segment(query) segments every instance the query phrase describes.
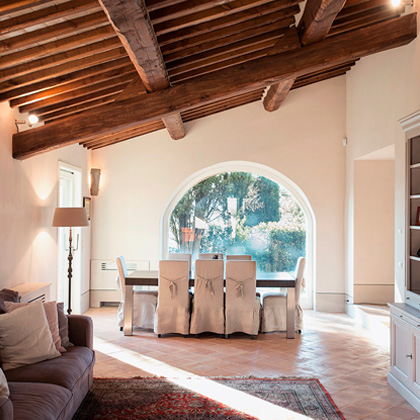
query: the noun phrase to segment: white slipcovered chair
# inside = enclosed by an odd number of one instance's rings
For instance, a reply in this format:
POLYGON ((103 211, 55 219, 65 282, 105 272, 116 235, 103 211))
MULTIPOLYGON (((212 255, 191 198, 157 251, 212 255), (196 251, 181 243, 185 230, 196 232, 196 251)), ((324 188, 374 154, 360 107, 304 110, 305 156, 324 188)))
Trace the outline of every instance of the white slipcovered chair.
POLYGON ((256 261, 245 261, 231 260, 226 262, 226 291, 225 314, 225 337, 235 332, 243 332, 251 335, 251 338, 258 334, 259 328, 261 306, 259 297, 256 296, 256 261))
POLYGON ((196 260, 195 269, 195 278, 193 308, 191 317, 190 330, 190 334, 198 334, 204 332, 211 332, 222 335, 224 334, 224 262, 218 259, 212 260, 206 260, 196 260))
POLYGON ((227 255, 226 258, 228 260, 252 260, 252 256, 250 255, 227 255))
MULTIPOLYGON (((287 319, 287 306, 286 302, 287 296, 283 293, 272 293, 270 292, 263 295, 262 302, 261 332, 286 331, 287 319)), ((303 311, 300 305, 300 296, 304 281, 303 275, 306 261, 304 257, 300 257, 297 262, 295 273, 296 282, 295 293, 296 304, 295 307, 295 330, 301 332, 303 325, 303 311)))
POLYGON ((170 260, 187 260, 189 264, 189 273, 191 273, 192 259, 192 254, 188 253, 168 253, 167 255, 167 259, 170 260))
POLYGON ((154 331, 160 338, 162 334, 173 333, 178 333, 187 336, 189 333, 190 309, 189 282, 189 269, 187 260, 161 260, 159 263, 159 268, 158 291, 159 295, 154 327, 154 331))
POLYGON ((198 259, 203 260, 219 259, 222 260, 224 259, 224 254, 222 253, 201 253, 199 254, 198 255, 198 259), (214 257, 217 256, 217 258, 214 257))
MULTIPOLYGON (((143 290, 137 291, 136 289, 133 293, 133 327, 148 329, 153 329, 154 325, 154 320, 157 303, 158 291, 150 290, 143 290)), ((124 257, 120 254, 116 259, 118 273, 116 278, 117 286, 121 293, 121 299, 117 313, 118 325, 122 331, 124 323, 125 288, 125 278, 128 276, 126 263, 124 257)))

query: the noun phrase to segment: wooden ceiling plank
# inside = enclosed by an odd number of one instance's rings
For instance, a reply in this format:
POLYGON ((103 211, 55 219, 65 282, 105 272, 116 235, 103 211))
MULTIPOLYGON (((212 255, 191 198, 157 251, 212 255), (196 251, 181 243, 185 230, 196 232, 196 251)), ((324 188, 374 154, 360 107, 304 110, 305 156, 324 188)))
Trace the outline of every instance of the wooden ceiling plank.
POLYGON ((179 18, 200 12, 208 10, 210 8, 221 6, 225 6, 228 10, 229 6, 228 4, 235 0, 188 0, 190 1, 168 6, 164 8, 154 11, 149 11, 149 15, 154 25, 163 22, 170 20, 179 18))
POLYGON ((240 43, 245 44, 252 41, 256 37, 275 32, 282 34, 294 21, 293 17, 262 26, 247 30, 242 31, 232 35, 213 40, 188 48, 170 54, 164 55, 165 61, 168 67, 171 62, 184 59, 189 60, 193 57, 199 56, 209 51, 215 50, 217 48, 233 48, 240 45, 240 43))
POLYGON ((54 38, 61 38, 75 33, 81 31, 100 27, 109 24, 102 10, 95 13, 86 15, 79 18, 63 22, 58 24, 22 34, 11 38, 0 40, 0 52, 5 51, 9 53, 22 48, 26 49, 48 41, 54 38))
MULTIPOLYGON (((0 97, 2 97, 1 93, 20 88, 24 86, 60 76, 64 82, 66 80, 70 81, 68 76, 69 70, 73 74, 78 70, 87 74, 91 74, 89 68, 91 66, 100 65, 104 65, 107 61, 111 61, 127 57, 124 47, 120 47, 96 54, 91 55, 80 59, 27 74, 19 77, 14 77, 0 83, 0 97)), ((29 92, 33 92, 35 90, 33 85, 29 87, 29 92)), ((51 86, 47 81, 45 85, 51 86)), ((21 90, 22 93, 26 88, 21 90)))
POLYGON ((21 113, 32 112, 36 114, 41 113, 43 108, 68 101, 69 100, 74 100, 76 101, 80 98, 88 94, 92 94, 100 91, 106 88, 121 85, 121 84, 130 82, 137 73, 132 68, 132 72, 119 75, 111 79, 107 79, 100 82, 81 87, 78 89, 65 92, 37 101, 31 103, 26 105, 20 106, 19 110, 21 113))
POLYGON ((295 78, 291 77, 291 78, 283 80, 271 86, 268 91, 264 99, 263 104, 266 111, 272 112, 278 109, 285 99, 294 83, 295 78))
MULTIPOLYGON (((143 0, 126 0, 119 2, 115 2, 115 0, 99 0, 107 16, 131 60, 147 90, 150 92, 162 89, 169 86, 169 80, 165 65, 152 24, 150 20, 146 6, 143 0)), ((171 137, 176 140, 185 136, 185 130, 182 125, 182 119, 179 113, 164 118, 163 121, 171 137)))
POLYGON ((256 89, 293 77, 297 77, 344 63, 365 56, 408 44, 417 37, 416 17, 414 13, 354 31, 325 39, 321 42, 281 54, 269 56, 206 75, 173 87, 109 106, 104 106, 76 117, 63 119, 58 123, 53 123, 19 133, 13 134, 13 158, 22 159, 60 147, 103 135, 112 130, 129 128, 135 125, 161 118, 174 112, 179 112, 220 99, 232 97, 239 93, 256 89))
POLYGON ((308 45, 325 39, 332 25, 334 20, 344 5, 346 0, 308 0, 306 4, 305 10, 299 23, 298 28, 302 45, 308 45))
POLYGON ((159 48, 153 27, 148 16, 147 10, 143 0, 126 0, 117 2, 114 0, 99 0, 107 16, 148 91, 152 91, 168 87, 169 83, 162 55, 159 48))
POLYGON ((347 71, 339 70, 338 71, 321 74, 317 76, 303 80, 295 85, 292 89, 296 89, 301 87, 308 86, 308 85, 332 78, 344 75, 347 71))
POLYGON ((151 12, 152 12, 159 9, 177 4, 184 2, 186 0, 146 0, 147 7, 150 13, 151 12))
POLYGON ((122 101, 136 97, 140 95, 148 94, 147 93, 147 91, 142 81, 139 76, 136 72, 132 80, 120 94, 116 99, 116 101, 122 101))
POLYGON ((89 44, 104 40, 113 36, 115 36, 113 29, 109 25, 107 26, 98 28, 65 38, 60 39, 56 41, 51 42, 6 55, 0 56, 0 69, 23 64, 32 60, 37 60, 66 51, 70 49, 78 47, 84 44, 89 44))
POLYGON ((390 0, 371 0, 362 2, 349 6, 348 0, 342 9, 337 15, 337 19, 344 17, 347 17, 352 15, 356 15, 367 10, 368 10, 383 6, 387 3, 391 9, 392 6, 390 0))
POLYGON ((290 18, 300 11, 297 5, 254 18, 216 30, 208 32, 179 41, 161 46, 162 53, 167 61, 169 56, 178 52, 183 52, 183 50, 187 50, 192 54, 205 48, 206 43, 215 42, 247 31, 255 28, 263 27, 278 22, 279 27, 288 26, 290 25, 290 18))
POLYGON ((35 1, 37 0, 2 0, 0 3, 0 16, 12 12, 14 12, 41 4, 45 3, 49 0, 41 0, 35 1))
MULTIPOLYGON (((220 6, 208 9, 204 11, 191 15, 185 16, 181 18, 175 19, 158 24, 154 24, 155 31, 158 37, 165 34, 183 29, 193 25, 195 26, 204 23, 220 18, 228 16, 230 17, 239 12, 246 11, 250 17, 259 15, 259 7, 264 5, 269 1, 265 0, 235 0, 229 3, 229 8, 220 6)), ((291 0, 281 0, 285 7, 292 5, 293 1, 291 0)))
POLYGON ((182 118, 180 113, 173 113, 162 118, 162 120, 169 134, 173 140, 177 140, 181 139, 185 137, 185 129, 184 127, 182 118))
POLYGON ((3 35, 22 29, 52 21, 63 17, 67 19, 71 16, 76 13, 101 10, 96 0, 74 0, 65 3, 61 3, 26 14, 18 16, 17 17, 0 22, 0 33, 3 35))
POLYGON ((65 93, 78 90, 85 87, 94 85, 101 82, 108 81, 112 82, 113 79, 125 74, 134 71, 131 63, 129 66, 117 67, 107 71, 102 72, 70 82, 64 83, 57 83, 52 87, 45 88, 39 91, 15 98, 9 101, 12 108, 25 105, 65 93))
POLYGON ((95 54, 115 49, 120 45, 118 38, 114 35, 113 37, 81 47, 75 48, 71 50, 64 52, 52 55, 26 63, 21 64, 3 69, 0 75, 0 82, 6 81, 13 77, 18 77, 42 70, 48 69, 52 70, 60 65, 70 62, 73 62, 79 59, 88 58, 95 54))
POLYGON ((35 113, 39 118, 40 121, 48 119, 48 114, 53 114, 58 111, 63 110, 68 110, 75 106, 83 106, 97 100, 111 96, 114 96, 118 93, 122 92, 129 82, 130 81, 125 81, 116 85, 110 86, 94 92, 84 95, 51 105, 42 107, 37 109, 35 113))

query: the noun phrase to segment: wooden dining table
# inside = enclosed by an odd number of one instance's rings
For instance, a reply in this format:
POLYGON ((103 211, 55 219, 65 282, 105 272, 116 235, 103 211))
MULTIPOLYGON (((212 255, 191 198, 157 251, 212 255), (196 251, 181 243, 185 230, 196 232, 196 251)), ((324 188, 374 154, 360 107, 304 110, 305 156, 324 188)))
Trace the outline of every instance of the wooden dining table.
MULTIPOLYGON (((295 338, 295 295, 296 279, 286 272, 266 273, 257 272, 256 285, 257 288, 287 288, 286 303, 287 308, 286 331, 286 336, 288 339, 295 338)), ((158 270, 137 270, 128 275, 125 280, 124 326, 124 335, 133 335, 133 286, 158 286, 158 270)), ((189 281, 190 287, 194 287, 194 275, 192 274, 189 281)))

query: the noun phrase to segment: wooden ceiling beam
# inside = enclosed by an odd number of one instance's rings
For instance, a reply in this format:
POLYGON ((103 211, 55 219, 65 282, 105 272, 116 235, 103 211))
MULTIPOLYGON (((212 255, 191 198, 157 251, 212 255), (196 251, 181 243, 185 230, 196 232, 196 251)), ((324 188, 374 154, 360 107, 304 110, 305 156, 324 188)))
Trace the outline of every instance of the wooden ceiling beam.
POLYGON ((63 18, 67 19, 74 14, 82 12, 88 12, 100 10, 97 0, 74 0, 67 2, 58 4, 16 17, 0 22, 0 33, 3 35, 33 26, 43 24, 58 19, 63 18))
POLYGON ((162 46, 161 49, 166 61, 172 56, 176 58, 175 54, 179 52, 182 54, 184 50, 191 54, 201 51, 205 48, 207 44, 228 38, 239 34, 243 34, 253 29, 258 30, 258 28, 277 23, 279 28, 290 24, 290 18, 294 19, 294 15, 299 12, 299 7, 297 5, 284 9, 269 14, 260 16, 256 18, 250 19, 240 23, 230 25, 221 29, 211 31, 186 39, 162 46))
POLYGON ((168 68, 171 67, 171 63, 179 60, 183 60, 182 63, 190 62, 194 62, 195 58, 205 56, 205 54, 211 55, 212 51, 216 53, 223 50, 223 48, 227 50, 241 47, 241 45, 246 45, 251 43, 259 37, 279 36, 283 35, 286 31, 294 22, 294 18, 290 16, 290 18, 252 29, 241 31, 233 35, 223 37, 216 40, 212 40, 193 47, 187 48, 170 54, 164 55, 166 64, 168 68))
POLYGON ((271 112, 277 110, 280 106, 287 96, 294 83, 295 78, 291 77, 291 78, 283 80, 270 87, 264 99, 263 104, 266 111, 271 112))
POLYGON ((93 94, 106 88, 120 85, 123 83, 129 83, 137 73, 132 69, 132 71, 124 74, 121 74, 116 77, 106 79, 100 82, 81 87, 77 89, 72 90, 51 96, 41 100, 32 102, 32 103, 26 105, 20 106, 19 110, 21 113, 32 112, 37 115, 42 113, 42 108, 53 106, 57 104, 64 103, 69 100, 77 100, 83 96, 93 94))
POLYGON ((54 84, 54 87, 45 88, 41 90, 10 100, 10 106, 13 108, 19 106, 23 106, 35 102, 73 91, 77 91, 86 87, 90 87, 102 82, 108 81, 112 83, 113 79, 125 74, 132 72, 133 68, 131 64, 128 65, 114 68, 110 70, 99 73, 70 82, 64 83, 63 82, 54 84))
POLYGON ((46 0, 37 0, 39 1, 33 0, 2 0, 0 3, 0 16, 11 12, 15 12, 29 7, 33 7, 46 2, 46 0))
POLYGON ((322 73, 316 76, 306 78, 295 82, 295 84, 292 89, 296 89, 302 87, 325 80, 343 75, 350 69, 350 65, 347 69, 340 69, 335 71, 322 73))
POLYGON ((44 57, 27 63, 20 64, 10 67, 4 68, 0 74, 0 82, 6 81, 13 77, 18 77, 29 73, 47 69, 53 69, 61 64, 71 62, 76 60, 90 57, 95 54, 115 49, 120 46, 118 38, 115 35, 107 39, 84 46, 72 49, 71 50, 44 57))
MULTIPOLYGON (((166 70, 165 65, 152 24, 150 20, 146 6, 143 0, 126 0, 118 2, 114 0, 99 0, 107 16, 131 60, 135 68, 146 88, 150 92, 156 91, 165 88, 169 86, 169 79, 166 70)), ((185 130, 182 123, 181 115, 178 113, 163 118, 163 122, 172 138, 177 140, 185 136, 185 130)))
MULTIPOLYGON (((266 4, 268 0, 235 0, 230 2, 228 7, 219 6, 205 10, 201 12, 156 24, 152 21, 154 25, 155 31, 158 36, 183 29, 193 25, 197 25, 211 21, 220 18, 229 16, 230 20, 238 12, 247 11, 249 18, 253 16, 255 17, 259 15, 259 8, 256 6, 262 6, 266 4)), ((278 0, 287 6, 292 5, 293 0, 278 0)))
POLYGON ((166 7, 181 3, 186 0, 147 0, 147 5, 149 12, 151 12, 166 7))
MULTIPOLYGON (((91 55, 74 61, 51 67, 38 71, 26 74, 19 77, 13 77, 3 82, 0 82, 0 98, 2 94, 12 90, 16 92, 18 89, 21 93, 26 90, 28 92, 26 88, 21 88, 27 85, 32 84, 29 88, 29 92, 33 92, 35 89, 33 84, 49 79, 58 77, 65 81, 70 81, 68 74, 69 70, 73 74, 80 69, 80 74, 83 73, 87 75, 92 74, 89 67, 98 65, 102 66, 106 64, 106 62, 116 60, 127 57, 126 51, 123 47, 119 47, 100 53, 91 55)), ((45 82, 45 86, 51 86, 48 81, 45 82)))
POLYGON ((349 6, 348 0, 342 9, 337 15, 337 19, 354 15, 356 15, 367 10, 373 9, 379 7, 384 6, 387 4, 389 8, 394 8, 389 0, 371 0, 362 2, 349 6))
POLYGON ((28 49, 29 48, 46 42, 54 38, 62 38, 74 34, 76 32, 97 28, 109 24, 102 10, 92 14, 85 15, 76 19, 71 20, 26 33, 10 38, 0 40, 0 52, 5 50, 8 54, 20 48, 28 49))
POLYGON ((302 45, 308 45, 325 39, 337 15, 343 7, 346 1, 347 0, 308 0, 306 4, 305 10, 299 23, 298 28, 302 45))
MULTIPOLYGON (((82 45, 86 45, 98 42, 115 36, 113 29, 109 25, 107 26, 101 27, 52 42, 9 54, 0 56, 0 68, 6 68, 23 64, 32 61, 37 61, 48 56, 52 55, 56 57, 58 53, 66 52, 82 45)), ((59 63, 59 60, 53 62, 59 63)))
POLYGON ((19 133, 13 134, 13 158, 22 159, 63 146, 91 139, 119 129, 127 129, 136 125, 162 118, 175 112, 180 112, 202 105, 238 95, 239 93, 253 90, 277 83, 284 79, 302 76, 318 71, 340 65, 358 58, 407 44, 417 37, 416 13, 391 20, 326 39, 321 42, 280 54, 271 55, 217 72, 212 73, 175 86, 108 106, 104 106, 78 116, 66 118, 57 123, 53 123, 19 133))

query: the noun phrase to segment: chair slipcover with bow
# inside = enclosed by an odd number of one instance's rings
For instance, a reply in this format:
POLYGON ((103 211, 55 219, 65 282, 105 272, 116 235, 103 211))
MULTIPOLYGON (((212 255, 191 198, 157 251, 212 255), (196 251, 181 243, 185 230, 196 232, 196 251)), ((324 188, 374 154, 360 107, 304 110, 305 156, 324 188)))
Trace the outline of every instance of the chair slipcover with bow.
POLYGON ((159 337, 163 334, 172 333, 177 333, 185 335, 189 334, 190 307, 189 284, 189 268, 187 260, 161 260, 159 263, 159 275, 158 286, 159 298, 156 313, 154 331, 159 337))
MULTIPOLYGON (((142 291, 133 291, 133 327, 148 329, 153 329, 154 325, 154 319, 156 310, 158 291, 148 290, 142 291)), ((118 272, 116 280, 117 286, 121 293, 121 299, 117 313, 118 325, 122 330, 124 323, 125 286, 125 279, 128 274, 124 257, 120 255, 116 259, 116 261, 118 272)))
POLYGON ((227 255, 226 258, 228 260, 252 260, 252 256, 250 255, 227 255))
POLYGON ((226 262, 226 296, 225 319, 225 331, 226 337, 230 334, 236 332, 243 332, 253 336, 258 334, 260 317, 260 301, 256 294, 256 261, 243 261, 231 260, 226 262))
POLYGON ((222 260, 224 259, 224 254, 222 253, 201 253, 199 254, 198 255, 198 259, 203 260, 219 259, 222 260), (217 256, 217 258, 214 257, 217 256))
MULTIPOLYGON (((261 332, 286 331, 287 309, 286 298, 287 300, 286 294, 282 293, 268 293, 263 296, 262 303, 262 307, 261 332)), ((306 258, 300 257, 297 262, 295 273, 296 282, 295 293, 296 304, 295 307, 295 330, 300 332, 303 327, 303 311, 300 305, 300 297, 301 291, 304 286, 304 280, 303 276, 306 258)))
POLYGON ((193 308, 191 317, 190 334, 198 334, 204 332, 211 332, 219 334, 224 334, 224 287, 223 283, 224 267, 224 261, 219 259, 211 260, 201 260, 196 260, 195 269, 195 279, 193 308))

